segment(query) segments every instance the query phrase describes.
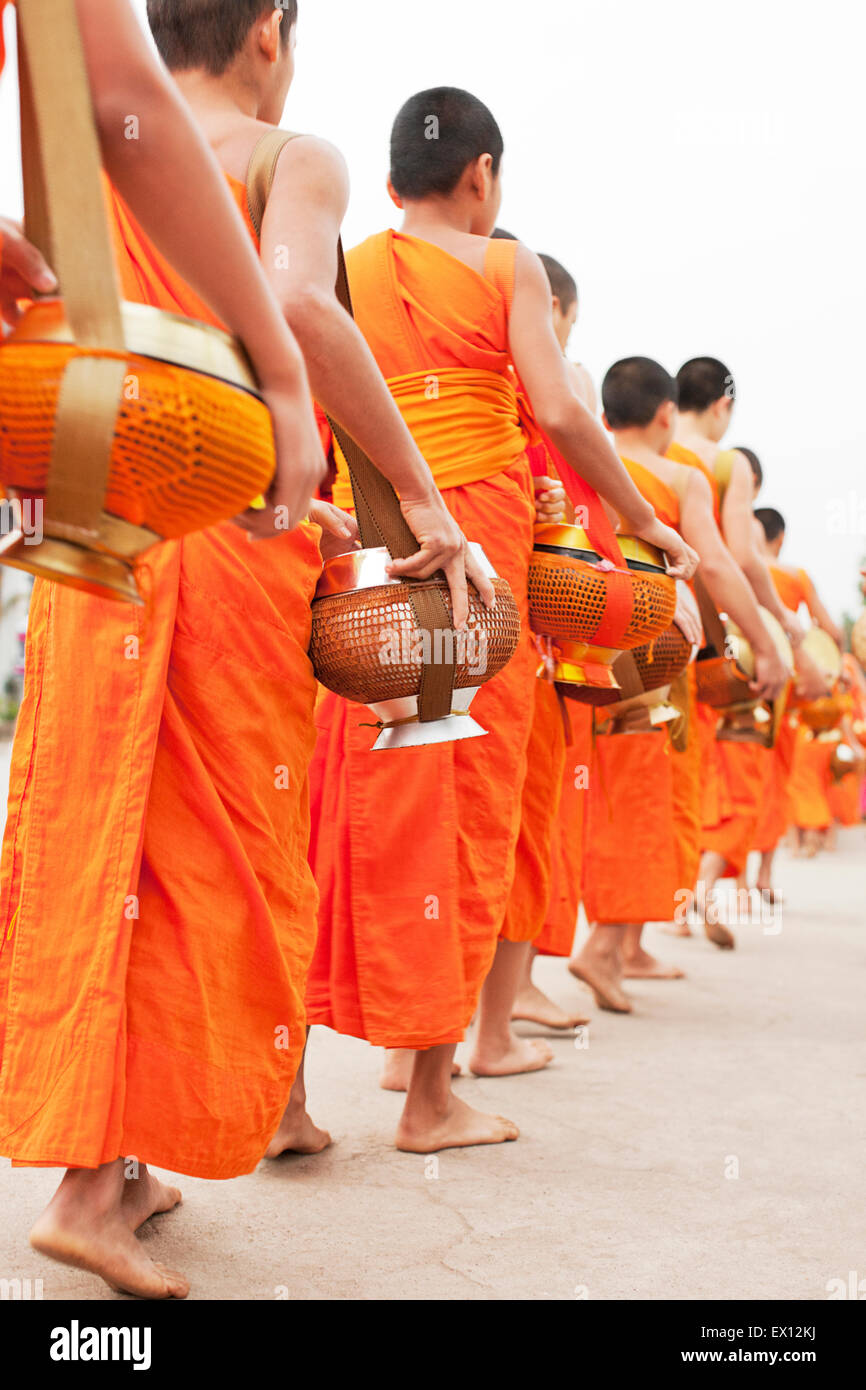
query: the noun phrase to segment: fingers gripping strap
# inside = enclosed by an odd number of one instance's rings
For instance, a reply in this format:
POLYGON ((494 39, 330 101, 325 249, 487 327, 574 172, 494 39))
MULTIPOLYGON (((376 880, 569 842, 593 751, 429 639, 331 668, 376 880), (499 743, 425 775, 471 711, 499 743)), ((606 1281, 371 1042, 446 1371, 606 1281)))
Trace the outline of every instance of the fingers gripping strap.
MULTIPOLYGON (((104 209, 99 148, 74 0, 55 0, 49 16, 37 0, 18 0, 22 154, 27 233, 56 271, 68 321, 78 346, 122 353, 124 344, 117 279, 104 209)), ((93 535, 98 530, 107 486, 116 420, 127 366, 122 358, 78 356, 72 358, 63 377, 46 489, 47 511, 56 528, 93 535)))
MULTIPOLYGON (((361 541, 364 548, 384 546, 395 559, 409 557, 420 548, 403 515, 395 489, 340 424, 328 416, 329 425, 343 452, 349 471, 361 541)), ((421 630, 429 634, 429 659, 422 663, 419 693, 419 719, 428 722, 450 715, 456 670, 456 644, 444 642, 444 633, 452 630, 452 620, 440 586, 413 582, 410 598, 416 620, 421 630)), ((276 130, 267 133, 253 150, 247 174, 247 199, 251 219, 259 236, 280 153, 295 134, 276 130)), ((338 300, 347 313, 353 317, 351 296, 341 240, 337 249, 338 264, 336 290, 338 300)))

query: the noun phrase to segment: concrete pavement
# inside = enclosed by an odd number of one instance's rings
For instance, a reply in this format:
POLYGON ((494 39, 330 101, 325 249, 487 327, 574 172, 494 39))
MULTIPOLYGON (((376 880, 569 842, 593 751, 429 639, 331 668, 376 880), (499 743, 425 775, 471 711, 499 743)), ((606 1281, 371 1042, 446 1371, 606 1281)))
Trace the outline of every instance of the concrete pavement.
MULTIPOLYGON (((779 935, 765 935, 760 924, 739 928, 737 952, 722 954, 702 939, 676 942, 652 930, 650 945, 688 970, 687 982, 632 984, 637 1012, 626 1018, 600 1014, 558 961, 542 961, 539 982, 565 1006, 584 1002, 593 1019, 588 1048, 567 1037, 555 1039, 556 1061, 546 1072, 523 1078, 459 1081, 460 1093, 473 1104, 509 1115, 523 1128, 518 1144, 445 1153, 434 1160, 399 1154, 389 1145, 402 1101, 376 1087, 380 1056, 366 1045, 316 1030, 310 1047, 309 1084, 312 1114, 335 1135, 334 1147, 322 1156, 263 1163, 252 1177, 220 1184, 183 1178, 184 1208, 156 1222, 147 1237, 155 1258, 189 1274, 194 1299, 582 1299, 825 1298, 829 1279, 866 1278, 866 1228, 862 1176, 866 1082, 864 991, 866 984, 866 827, 841 833, 839 851, 808 862, 780 857, 779 881, 787 896, 779 935)), ((42 1279, 45 1299, 107 1299, 115 1297, 90 1275, 53 1266, 28 1248, 25 1233, 57 1183, 54 1172, 19 1170, 0 1162, 0 1278, 42 1279)))

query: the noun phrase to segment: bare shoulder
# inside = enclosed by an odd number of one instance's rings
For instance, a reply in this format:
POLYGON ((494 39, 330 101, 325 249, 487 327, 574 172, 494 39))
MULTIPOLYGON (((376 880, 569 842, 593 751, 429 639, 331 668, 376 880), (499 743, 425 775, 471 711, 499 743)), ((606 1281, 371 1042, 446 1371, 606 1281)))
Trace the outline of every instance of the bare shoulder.
POLYGON ((709 480, 699 468, 676 462, 670 461, 678 472, 675 476, 677 484, 683 488, 683 495, 687 494, 692 502, 706 505, 712 512, 713 506, 713 496, 709 480))
POLYGON ((591 375, 588 370, 583 364, 575 362, 568 362, 569 372, 576 390, 584 404, 595 414, 598 407, 598 395, 591 375))
POLYGON ((300 187, 309 195, 328 193, 333 197, 348 197, 349 178, 346 161, 337 147, 321 137, 299 133, 290 138, 280 153, 275 174, 274 186, 277 191, 282 188, 291 189, 296 193, 300 187))
POLYGON ((732 466, 736 473, 743 477, 747 477, 751 481, 753 477, 752 467, 746 455, 736 448, 730 451, 733 461, 732 466))
POLYGON ((549 282, 545 268, 538 255, 523 243, 518 241, 516 245, 515 264, 515 274, 516 288, 527 288, 531 291, 543 287, 546 297, 550 296, 549 282))

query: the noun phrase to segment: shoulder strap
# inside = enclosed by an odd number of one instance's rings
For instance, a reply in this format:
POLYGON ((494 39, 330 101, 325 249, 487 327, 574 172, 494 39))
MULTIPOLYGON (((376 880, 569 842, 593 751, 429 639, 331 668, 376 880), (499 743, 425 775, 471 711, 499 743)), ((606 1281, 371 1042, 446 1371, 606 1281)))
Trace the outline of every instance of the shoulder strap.
MULTIPOLYGON (((375 466, 366 454, 336 420, 327 415, 329 425, 340 446, 348 466, 361 542, 364 547, 385 546, 393 558, 404 558, 415 553, 420 547, 404 518, 393 486, 375 466)), ((251 155, 246 178, 248 208, 254 228, 259 236, 281 151, 297 134, 276 129, 266 133, 256 145, 251 155)), ((419 700, 419 717, 423 723, 451 714, 456 665, 454 659, 436 664, 430 661, 422 666, 419 700)), ((452 629, 452 620, 438 585, 428 582, 412 582, 411 601, 419 626, 431 634, 431 652, 448 650, 434 635, 452 629)), ((343 246, 340 238, 337 248, 336 296, 347 313, 354 317, 343 246)))
MULTIPOLYGON (((18 29, 22 159, 27 236, 39 247, 58 277, 67 321, 78 346, 121 354, 125 349, 119 288, 105 212, 100 150, 74 0, 55 0, 49 18, 40 0, 18 0, 18 29)), ((126 370, 122 357, 76 354, 66 366, 59 398, 46 489, 46 510, 54 532, 91 536, 100 529, 115 427, 126 370)))
POLYGON ((716 457, 712 471, 718 485, 720 506, 724 503, 725 495, 731 481, 736 454, 733 450, 720 451, 716 457))
POLYGON ((277 127, 265 133, 256 144, 251 154, 246 176, 247 204, 250 218, 256 233, 260 237, 264 213, 274 180, 278 161, 282 151, 288 143, 297 137, 299 133, 283 131, 277 127))

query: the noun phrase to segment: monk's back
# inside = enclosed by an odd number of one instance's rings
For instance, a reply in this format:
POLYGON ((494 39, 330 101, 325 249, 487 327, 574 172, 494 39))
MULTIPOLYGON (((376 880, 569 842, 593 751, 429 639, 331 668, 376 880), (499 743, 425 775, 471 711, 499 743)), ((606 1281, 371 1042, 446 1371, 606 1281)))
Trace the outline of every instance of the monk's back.
POLYGON ((426 369, 473 368, 505 374, 509 365, 508 324, 511 294, 513 290, 515 244, 466 235, 462 239, 459 256, 432 242, 400 232, 387 231, 370 238, 348 253, 347 263, 356 319, 386 378, 426 369), (388 311, 388 297, 396 294, 404 312, 398 317, 388 311))

